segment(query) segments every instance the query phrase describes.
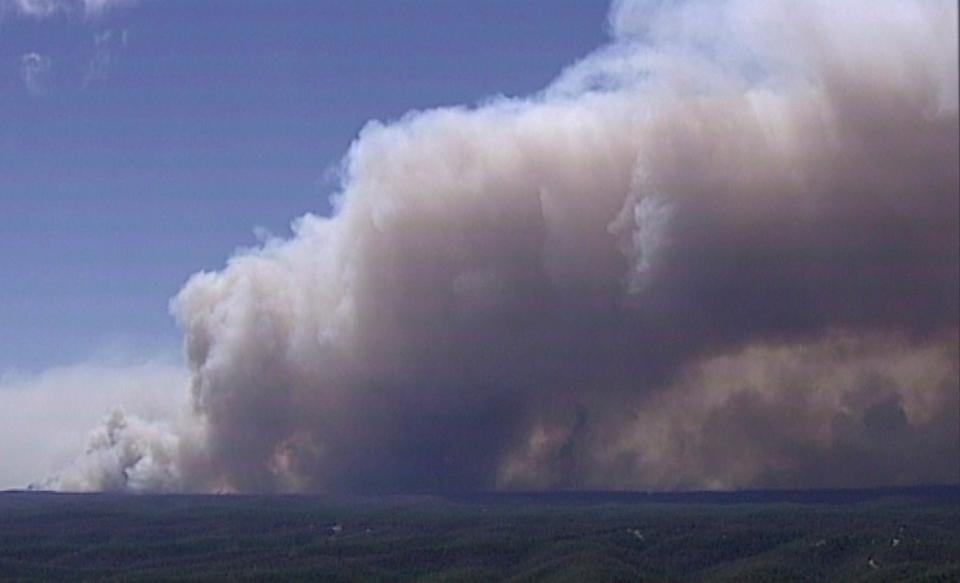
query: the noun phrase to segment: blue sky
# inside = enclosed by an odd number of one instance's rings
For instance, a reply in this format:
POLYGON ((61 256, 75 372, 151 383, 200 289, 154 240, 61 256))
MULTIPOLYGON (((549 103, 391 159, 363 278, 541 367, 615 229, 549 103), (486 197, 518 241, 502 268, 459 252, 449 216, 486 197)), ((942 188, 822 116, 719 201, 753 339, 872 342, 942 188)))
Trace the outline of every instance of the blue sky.
POLYGON ((256 244, 255 226, 283 235, 292 219, 306 212, 329 213, 328 196, 337 186, 330 172, 368 119, 392 120, 411 109, 475 102, 496 94, 523 95, 540 89, 563 68, 605 41, 606 0, 319 1, 157 0, 84 13, 79 7, 25 15, 24 7, 55 6, 35 0, 0 0, 0 270, 0 373, 32 371, 89 359, 136 359, 143 355, 177 355, 181 338, 166 304, 192 272, 219 268, 236 248, 256 244))

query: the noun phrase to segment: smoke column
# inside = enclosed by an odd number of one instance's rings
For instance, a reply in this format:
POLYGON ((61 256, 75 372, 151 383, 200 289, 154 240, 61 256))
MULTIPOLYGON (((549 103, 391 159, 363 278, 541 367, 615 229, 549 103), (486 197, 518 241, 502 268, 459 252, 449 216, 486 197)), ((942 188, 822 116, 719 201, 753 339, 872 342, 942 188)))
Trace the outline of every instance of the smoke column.
POLYGON ((951 0, 854 0, 843 2, 732 1, 615 2, 609 14, 610 43, 571 66, 536 96, 415 112, 388 124, 369 122, 342 161, 342 184, 332 217, 299 217, 290 239, 275 239, 232 257, 222 271, 194 275, 170 304, 185 333, 192 411, 182 419, 158 424, 114 413, 95 434, 87 454, 51 482, 62 489, 263 492, 582 488, 710 488, 897 485, 960 480, 958 333, 960 282, 960 181, 958 177, 957 4, 951 0))

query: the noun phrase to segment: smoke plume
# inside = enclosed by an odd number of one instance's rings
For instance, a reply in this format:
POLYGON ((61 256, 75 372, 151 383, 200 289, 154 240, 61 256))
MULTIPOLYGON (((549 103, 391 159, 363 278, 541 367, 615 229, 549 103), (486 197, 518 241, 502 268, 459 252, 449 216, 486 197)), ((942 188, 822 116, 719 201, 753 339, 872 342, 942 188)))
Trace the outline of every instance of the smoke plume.
POLYGON ((369 122, 345 156, 336 210, 331 217, 308 215, 295 220, 293 236, 232 257, 222 271, 194 274, 171 304, 185 334, 193 412, 190 421, 165 427, 114 415, 96 435, 89 452, 60 476, 59 485, 73 489, 189 490, 254 492, 443 490, 509 488, 703 488, 891 485, 960 480, 958 337, 960 281, 960 180, 958 176, 957 5, 953 0, 691 1, 673 3, 618 1, 610 12, 611 43, 571 66, 536 96, 415 112, 391 123, 369 122))

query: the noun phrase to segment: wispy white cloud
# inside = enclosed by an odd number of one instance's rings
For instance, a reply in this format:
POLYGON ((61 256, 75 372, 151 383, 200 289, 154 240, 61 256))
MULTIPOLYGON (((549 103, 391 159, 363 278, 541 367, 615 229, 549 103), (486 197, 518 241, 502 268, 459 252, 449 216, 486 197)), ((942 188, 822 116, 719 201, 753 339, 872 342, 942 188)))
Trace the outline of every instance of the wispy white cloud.
POLYGON ((139 0, 0 0, 0 8, 33 18, 45 18, 60 14, 71 14, 78 13, 88 16, 99 16, 110 10, 123 5, 130 5, 135 3, 139 0))
POLYGON ((61 0, 8 0, 7 4, 21 14, 34 17, 48 17, 62 10, 64 2, 61 0))
POLYGON ((52 68, 52 62, 50 58, 35 52, 20 55, 20 69, 21 77, 25 87, 31 94, 38 95, 43 95, 48 91, 49 85, 49 79, 52 68))
POLYGON ((133 4, 138 0, 83 0, 82 4, 86 13, 94 15, 99 14, 111 9, 124 5, 129 5, 133 4))
POLYGON ((107 30, 93 35, 94 52, 89 62, 83 83, 84 88, 95 82, 105 79, 117 58, 119 51, 128 44, 128 32, 124 30, 107 30))

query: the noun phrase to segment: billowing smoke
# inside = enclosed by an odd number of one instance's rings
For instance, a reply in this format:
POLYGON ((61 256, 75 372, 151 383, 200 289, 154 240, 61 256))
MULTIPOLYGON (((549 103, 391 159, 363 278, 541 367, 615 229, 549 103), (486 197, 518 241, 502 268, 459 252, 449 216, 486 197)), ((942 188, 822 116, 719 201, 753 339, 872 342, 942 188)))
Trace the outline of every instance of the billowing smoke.
POLYGON ((958 337, 960 278, 960 181, 958 177, 957 4, 953 0, 703 1, 669 3, 621 1, 610 9, 611 44, 577 62, 537 96, 412 113, 394 124, 368 123, 343 161, 342 186, 333 217, 304 216, 294 223, 294 236, 233 257, 221 272, 195 274, 171 304, 184 329, 191 373, 192 419, 171 429, 116 415, 97 434, 88 454, 60 476, 60 486, 81 489, 256 491, 397 491, 508 488, 701 488, 887 485, 960 480, 958 337))

